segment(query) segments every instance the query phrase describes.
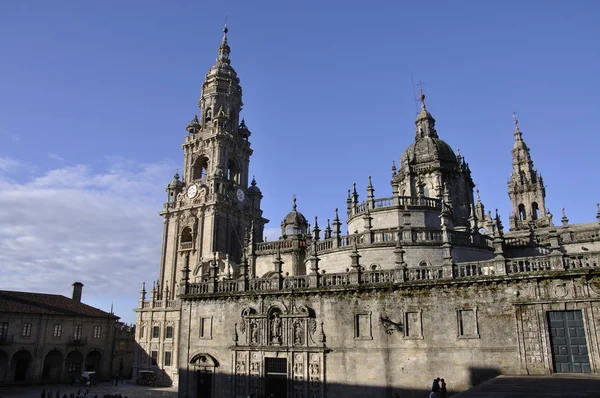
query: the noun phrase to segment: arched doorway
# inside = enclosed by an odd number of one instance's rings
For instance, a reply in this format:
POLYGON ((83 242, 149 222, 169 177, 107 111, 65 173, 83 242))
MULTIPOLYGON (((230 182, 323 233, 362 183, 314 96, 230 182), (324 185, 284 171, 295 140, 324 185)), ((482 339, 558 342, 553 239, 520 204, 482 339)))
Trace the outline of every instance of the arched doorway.
POLYGON ((195 367, 196 379, 196 391, 195 398, 208 398, 212 397, 213 385, 213 379, 215 368, 219 366, 218 360, 206 353, 201 353, 193 356, 189 363, 195 367))
POLYGON ((6 381, 8 371, 9 367, 9 358, 7 353, 3 351, 0 351, 0 384, 1 384, 6 381))
POLYGON ((100 372, 101 354, 99 351, 94 350, 88 353, 85 360, 85 371, 95 371, 98 378, 100 372))
POLYGON ((11 363, 11 370, 14 375, 13 381, 23 381, 27 380, 32 360, 31 354, 27 351, 23 350, 20 350, 13 355, 11 363))
POLYGON ((42 373, 42 380, 47 381, 61 381, 62 370, 63 356, 58 350, 51 350, 46 356, 44 360, 43 368, 42 373))
POLYGON ((82 369, 82 365, 84 361, 83 353, 75 350, 68 353, 65 360, 65 368, 66 378, 71 381, 73 381, 81 375, 82 369))

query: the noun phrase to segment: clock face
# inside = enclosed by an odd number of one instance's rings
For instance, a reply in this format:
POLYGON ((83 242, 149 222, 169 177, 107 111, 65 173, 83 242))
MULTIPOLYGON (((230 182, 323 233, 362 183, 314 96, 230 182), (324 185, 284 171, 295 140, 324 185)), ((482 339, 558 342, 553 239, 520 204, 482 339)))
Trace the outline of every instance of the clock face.
POLYGON ((239 202, 243 202, 245 197, 244 191, 240 188, 238 188, 236 192, 236 197, 239 202))
POLYGON ((187 195, 190 199, 195 197, 197 195, 198 191, 198 189, 196 185, 192 185, 188 187, 187 191, 187 195))

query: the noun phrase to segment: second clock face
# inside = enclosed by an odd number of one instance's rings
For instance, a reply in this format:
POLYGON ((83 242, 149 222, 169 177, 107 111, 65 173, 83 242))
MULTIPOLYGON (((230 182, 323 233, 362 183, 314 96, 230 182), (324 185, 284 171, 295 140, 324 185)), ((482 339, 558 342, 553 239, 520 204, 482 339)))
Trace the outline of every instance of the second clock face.
POLYGON ((243 202, 245 198, 245 196, 244 191, 240 188, 238 188, 236 192, 236 197, 239 202, 243 202))
POLYGON ((196 185, 192 185, 188 187, 187 192, 187 196, 190 198, 192 198, 196 196, 198 192, 198 189, 196 185))

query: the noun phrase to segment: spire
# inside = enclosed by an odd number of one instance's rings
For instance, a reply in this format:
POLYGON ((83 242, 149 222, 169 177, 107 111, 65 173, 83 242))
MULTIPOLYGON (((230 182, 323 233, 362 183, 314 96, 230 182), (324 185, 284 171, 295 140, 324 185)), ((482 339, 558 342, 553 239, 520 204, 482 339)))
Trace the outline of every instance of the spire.
POLYGON ((419 113, 415 122, 417 129, 416 138, 430 137, 435 138, 439 138, 435 129, 435 120, 432 116, 426 109, 425 100, 425 96, 421 89, 420 101, 421 99, 421 112, 419 113))
POLYGON ((529 229, 529 221, 534 222, 534 227, 543 226, 549 226, 549 220, 545 206, 545 189, 542 177, 534 167, 533 162, 531 158, 530 151, 523 139, 519 126, 519 122, 516 116, 516 112, 513 112, 513 116, 515 127, 514 135, 515 139, 512 151, 512 171, 508 185, 508 193, 512 203, 512 212, 510 222, 510 230, 529 229))
POLYGON ((230 63, 229 56, 230 52, 230 48, 227 41, 227 37, 228 29, 226 23, 223 30, 223 32, 224 32, 221 44, 219 47, 218 51, 218 55, 217 62, 219 62, 230 63))

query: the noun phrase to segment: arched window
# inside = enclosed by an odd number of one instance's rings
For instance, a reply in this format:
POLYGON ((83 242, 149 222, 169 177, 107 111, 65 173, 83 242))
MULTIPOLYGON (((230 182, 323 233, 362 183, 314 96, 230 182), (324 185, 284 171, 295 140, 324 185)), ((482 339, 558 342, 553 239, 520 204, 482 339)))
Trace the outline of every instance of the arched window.
POLYGON ((234 160, 230 159, 228 162, 227 175, 227 179, 231 182, 233 182, 237 184, 240 184, 240 172, 239 168, 234 160))
POLYGON ((183 243, 191 243, 192 241, 192 229, 189 227, 185 227, 181 233, 181 237, 180 242, 183 243))
POLYGON ((205 122, 210 122, 212 119, 212 110, 209 106, 205 112, 205 119, 204 117, 205 122))
POLYGON ((524 204, 519 204, 518 208, 519 214, 519 219, 523 221, 524 220, 526 220, 526 212, 524 204))
POLYGON ((533 220, 537 220, 539 217, 539 207, 536 201, 532 203, 531 216, 533 220))
POLYGON ((420 267, 426 267, 430 264, 428 262, 423 260, 423 262, 422 260, 419 264, 420 267))
POLYGON ((204 156, 200 156, 195 162, 192 168, 192 180, 196 181, 200 180, 201 184, 206 184, 206 175, 207 177, 209 159, 204 156))

